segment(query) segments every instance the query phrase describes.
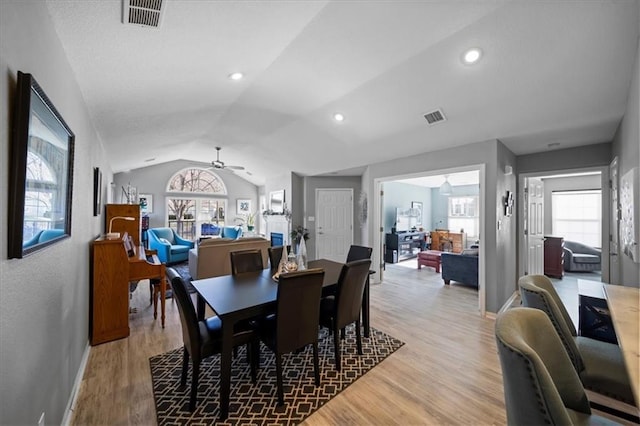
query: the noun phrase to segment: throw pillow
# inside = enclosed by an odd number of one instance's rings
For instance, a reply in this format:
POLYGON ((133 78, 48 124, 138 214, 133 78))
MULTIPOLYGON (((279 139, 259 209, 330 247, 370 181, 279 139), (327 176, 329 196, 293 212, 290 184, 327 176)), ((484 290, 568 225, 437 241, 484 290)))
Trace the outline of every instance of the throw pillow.
POLYGON ((160 239, 158 240, 164 244, 166 244, 171 245, 171 244, 167 239, 163 238, 158 238, 160 239))

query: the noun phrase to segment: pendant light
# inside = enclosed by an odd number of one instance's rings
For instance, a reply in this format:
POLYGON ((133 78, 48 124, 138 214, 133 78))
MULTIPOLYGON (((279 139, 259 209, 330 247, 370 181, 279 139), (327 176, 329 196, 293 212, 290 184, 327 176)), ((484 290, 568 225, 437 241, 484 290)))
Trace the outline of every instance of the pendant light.
POLYGON ((452 193, 452 187, 450 183, 448 181, 448 175, 445 175, 445 179, 444 183, 440 186, 439 191, 440 195, 451 195, 452 193))

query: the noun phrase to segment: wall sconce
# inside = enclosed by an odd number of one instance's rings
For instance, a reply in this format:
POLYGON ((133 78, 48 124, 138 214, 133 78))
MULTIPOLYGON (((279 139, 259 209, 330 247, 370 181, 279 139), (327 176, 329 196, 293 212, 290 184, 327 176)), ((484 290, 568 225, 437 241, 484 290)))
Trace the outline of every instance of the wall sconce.
POLYGON ((506 194, 504 198, 504 214, 507 218, 508 217, 512 216, 513 212, 513 207, 514 201, 513 192, 509 191, 506 191, 506 194))
POLYGON ((116 216, 110 219, 109 225, 108 232, 106 236, 108 240, 119 239, 120 237, 120 233, 118 232, 112 232, 112 227, 114 220, 118 219, 130 221, 134 221, 135 219, 134 217, 116 216))

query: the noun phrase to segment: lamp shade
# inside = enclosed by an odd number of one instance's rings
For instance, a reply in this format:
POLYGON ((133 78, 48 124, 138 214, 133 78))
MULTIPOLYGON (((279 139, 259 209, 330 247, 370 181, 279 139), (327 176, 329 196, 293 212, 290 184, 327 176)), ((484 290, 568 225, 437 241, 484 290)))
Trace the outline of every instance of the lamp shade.
POLYGON ((445 182, 441 185, 439 189, 439 193, 442 195, 451 195, 452 193, 452 187, 450 183, 448 181, 448 176, 445 176, 445 182))

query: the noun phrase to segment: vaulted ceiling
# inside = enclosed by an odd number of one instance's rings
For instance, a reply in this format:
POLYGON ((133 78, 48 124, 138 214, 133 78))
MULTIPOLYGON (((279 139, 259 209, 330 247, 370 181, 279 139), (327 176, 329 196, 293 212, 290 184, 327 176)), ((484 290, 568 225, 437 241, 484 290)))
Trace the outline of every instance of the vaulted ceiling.
POLYGON ((158 29, 122 24, 123 5, 120 1, 48 0, 48 8, 113 169, 118 172, 179 159, 201 162, 215 160, 215 146, 221 146, 220 160, 247 168, 236 174, 257 184, 288 169, 304 175, 324 174, 409 155, 497 138, 517 155, 610 141, 624 113, 639 34, 638 1, 537 1, 247 1, 165 0, 162 20, 158 29), (461 58, 466 49, 480 47, 483 56, 475 65, 464 64, 461 58), (430 127, 422 115, 440 108, 448 120, 430 127), (232 72, 242 72, 245 77, 237 82, 228 78, 232 72), (341 123, 332 118, 337 111, 346 117, 341 123))

